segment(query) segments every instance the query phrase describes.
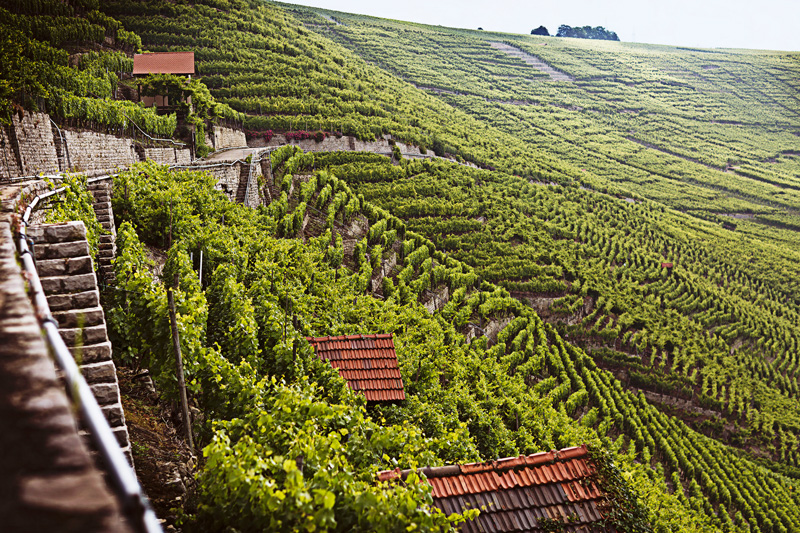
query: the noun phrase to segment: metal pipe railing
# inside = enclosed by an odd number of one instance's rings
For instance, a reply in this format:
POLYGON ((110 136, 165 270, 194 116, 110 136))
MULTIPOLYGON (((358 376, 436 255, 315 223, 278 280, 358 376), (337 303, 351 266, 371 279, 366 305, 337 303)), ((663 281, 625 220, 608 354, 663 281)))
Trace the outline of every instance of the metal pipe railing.
POLYGON ((62 149, 64 150, 66 159, 66 168, 61 171, 67 171, 72 168, 68 147, 64 138, 62 132, 60 128, 54 120, 48 115, 49 120, 56 128, 58 132, 61 143, 62 149))
POLYGON ((152 137, 143 130, 129 117, 125 113, 121 113, 125 118, 129 120, 134 127, 140 131, 142 135, 153 141, 162 142, 168 142, 176 146, 181 146, 185 147, 187 145, 181 142, 177 142, 172 139, 168 139, 154 138, 152 137))
MULTIPOLYGON (((163 533, 160 523, 133 470, 122 451, 101 409, 73 357, 58 331, 58 324, 51 312, 35 266, 33 253, 28 244, 27 231, 31 214, 42 201, 64 191, 65 186, 51 191, 37 195, 26 208, 21 221, 18 236, 18 251, 26 273, 34 306, 44 331, 45 339, 51 350, 57 365, 64 375, 68 392, 78 406, 84 422, 89 430, 90 437, 108 467, 108 474, 114 489, 121 501, 123 512, 134 528, 143 533, 163 533)), ((94 183, 114 176, 103 176, 88 181, 94 183)))

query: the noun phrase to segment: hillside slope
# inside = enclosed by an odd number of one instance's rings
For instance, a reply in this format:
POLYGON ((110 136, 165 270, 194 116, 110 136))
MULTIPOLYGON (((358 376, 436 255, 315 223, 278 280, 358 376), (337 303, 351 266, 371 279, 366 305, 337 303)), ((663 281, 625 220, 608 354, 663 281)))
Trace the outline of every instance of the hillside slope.
MULTIPOLYGON (((559 363, 545 355, 547 371, 532 362, 524 383, 552 397, 555 405, 597 430, 605 445, 624 450, 655 469, 653 479, 684 506, 721 529, 792 530, 798 524, 795 482, 738 457, 736 451, 697 434, 663 412, 673 412, 669 400, 658 410, 626 387, 679 396, 692 404, 679 414, 701 429, 772 459, 768 467, 790 474, 798 459, 796 253, 784 244, 798 242, 791 229, 795 206, 793 137, 797 130, 791 60, 741 52, 730 64, 766 68, 777 81, 767 87, 746 85, 728 105, 698 97, 682 83, 663 83, 639 57, 648 55, 631 45, 627 55, 565 40, 569 52, 542 57, 575 80, 553 81, 471 33, 334 14, 339 26, 306 10, 299 12, 305 26, 273 4, 211 2, 207 5, 113 2, 106 8, 141 34, 145 46, 154 50, 195 48, 203 78, 218 98, 251 115, 248 127, 261 130, 326 129, 368 137, 386 134, 506 172, 475 171, 438 165, 397 169, 374 161, 355 161, 331 169, 367 198, 402 218, 406 226, 475 268, 472 286, 485 279, 502 285, 560 326, 544 330, 554 353, 577 354, 559 363), (769 112, 731 111, 754 95, 762 95, 769 112), (595 362, 562 340, 562 334, 592 352, 595 362), (711 121, 741 123, 750 129, 710 128, 711 121), (759 216, 735 224, 719 214, 759 216), (622 382, 595 366, 617 369, 622 382), (436 69, 412 58, 436 58, 436 69), (453 74, 448 81, 438 78, 443 69, 453 74), (677 140, 665 131, 687 131, 677 140), (630 61, 615 66, 612 55, 630 61)), ((509 373, 531 357, 521 331, 536 331, 539 318, 523 305, 513 316, 527 320, 505 330, 503 343, 491 348, 509 373)), ((400 301, 417 300, 433 276, 426 252, 394 274, 400 301)), ((451 299, 469 310, 442 309, 442 320, 462 328, 491 314, 490 296, 454 291, 451 299)), ((293 235, 304 219, 293 210, 311 198, 292 201, 288 184, 280 234, 293 235)), ((672 51, 668 61, 686 64, 689 72, 704 72, 705 52, 672 51)), ((497 450, 526 452, 537 443, 513 439, 512 448, 478 447, 483 454, 497 450)), ((504 36, 488 36, 530 51, 531 41, 504 36)), ((403 256, 430 246, 415 238, 403 256)), ((492 405, 502 387, 484 396, 492 405)), ((364 260, 353 257, 352 267, 364 269, 364 260)), ((488 426, 474 426, 471 433, 482 435, 488 426)), ((462 422, 475 421, 467 412, 458 414, 462 422)), ((390 295, 394 281, 377 292, 390 295)))
POLYGON ((307 9, 295 8, 306 23, 351 49, 366 60, 431 93, 460 110, 530 143, 528 149, 579 165, 584 170, 625 186, 629 191, 708 218, 725 213, 784 214, 797 210, 800 161, 797 156, 800 115, 797 81, 800 70, 797 54, 731 50, 694 50, 663 46, 501 34, 423 26, 333 12, 338 25, 307 9), (561 73, 554 80, 544 71, 561 73))

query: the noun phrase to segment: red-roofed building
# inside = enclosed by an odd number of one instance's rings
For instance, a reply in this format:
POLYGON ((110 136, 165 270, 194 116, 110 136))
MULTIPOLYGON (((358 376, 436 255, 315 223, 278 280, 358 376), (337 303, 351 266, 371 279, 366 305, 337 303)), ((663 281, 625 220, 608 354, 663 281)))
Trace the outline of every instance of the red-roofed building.
MULTIPOLYGON (((156 53, 134 54, 134 61, 133 76, 144 77, 151 74, 170 74, 190 77, 195 74, 194 59, 194 52, 160 52, 156 53)), ((165 112, 169 112, 179 103, 174 101, 171 103, 168 94, 142 95, 141 84, 138 89, 140 100, 147 107, 155 106, 165 112)), ((191 96, 187 101, 191 104, 191 96)))
MULTIPOLYGON (((468 509, 482 509, 476 520, 463 523, 461 530, 468 533, 521 532, 542 530, 543 520, 563 523, 563 531, 578 532, 605 531, 601 525, 602 516, 598 504, 605 496, 589 478, 596 472, 589 460, 586 445, 560 450, 481 463, 423 468, 418 471, 425 476, 432 489, 434 504, 446 514, 460 513, 468 509)), ((397 469, 379 473, 379 480, 384 481, 406 477, 410 471, 397 469)))
POLYGON ((405 399, 403 383, 391 334, 375 334, 371 335, 354 335, 331 337, 306 337, 319 357, 330 362, 347 382, 350 388, 363 393, 368 402, 393 402, 405 399))

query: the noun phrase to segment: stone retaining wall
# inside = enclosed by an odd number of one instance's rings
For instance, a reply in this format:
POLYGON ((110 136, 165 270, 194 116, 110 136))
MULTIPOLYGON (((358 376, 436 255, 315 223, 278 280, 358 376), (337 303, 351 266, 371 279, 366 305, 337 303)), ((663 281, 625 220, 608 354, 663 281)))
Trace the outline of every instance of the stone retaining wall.
POLYGON ((59 164, 51 124, 48 115, 41 113, 31 113, 25 112, 20 116, 17 112, 12 116, 12 125, 0 127, 0 178, 6 178, 47 173, 55 173, 59 171, 59 164))
POLYGON ((247 146, 247 143, 245 135, 243 131, 221 126, 214 126, 212 132, 211 145, 216 150, 235 147, 240 147, 247 146))
POLYGON ((89 171, 130 166, 140 160, 135 150, 134 143, 131 139, 89 131, 75 131, 63 129, 62 133, 68 151, 71 168, 84 171, 89 171))
MULTIPOLYGON (((132 139, 88 130, 58 129, 53 126, 47 114, 24 112, 20 115, 14 114, 11 125, 0 127, 0 180, 23 176, 33 176, 39 174, 51 174, 69 170, 88 172, 123 167, 148 159, 164 164, 187 164, 191 162, 191 149, 174 146, 152 147, 140 147, 132 139)), ((229 138, 232 134, 224 134, 229 138)))
MULTIPOLYGON (((274 136, 268 144, 261 139, 252 139, 249 145, 254 147, 279 146, 286 144, 293 144, 308 152, 347 151, 363 151, 387 155, 392 153, 392 146, 387 138, 375 141, 362 141, 350 136, 344 136, 340 137, 330 136, 319 142, 309 139, 297 141, 289 141, 285 135, 280 134, 274 136)), ((434 153, 422 154, 419 147, 399 142, 395 142, 404 156, 409 157, 431 157, 434 153)))
POLYGON ((232 163, 234 164, 216 166, 205 168, 198 166, 195 168, 190 167, 189 170, 195 170, 207 172, 213 175, 217 180, 216 189, 220 190, 226 194, 231 200, 235 200, 239 186, 241 167, 241 163, 232 163))
POLYGON ((175 147, 164 147, 144 148, 144 153, 146 159, 155 161, 162 164, 175 164, 182 165, 191 163, 191 156, 190 149, 186 148, 175 147))

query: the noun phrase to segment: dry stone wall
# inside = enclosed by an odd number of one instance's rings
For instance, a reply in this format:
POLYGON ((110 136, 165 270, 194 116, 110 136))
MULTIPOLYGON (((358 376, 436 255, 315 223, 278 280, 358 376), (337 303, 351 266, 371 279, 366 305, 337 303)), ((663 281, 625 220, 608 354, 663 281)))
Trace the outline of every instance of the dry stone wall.
POLYGON ((61 130, 69 155, 69 160, 73 169, 85 171, 98 170, 129 166, 139 161, 132 139, 89 131, 83 131, 61 130))
MULTIPOLYGON (((350 136, 344 136, 340 137, 330 136, 320 142, 310 139, 295 141, 289 141, 285 135, 275 135, 269 143, 265 143, 262 139, 252 139, 250 145, 254 147, 279 146, 287 144, 293 144, 308 152, 347 151, 363 151, 387 155, 392 154, 392 146, 387 138, 375 141, 362 141, 350 136)), ((432 154, 422 154, 419 147, 399 142, 395 142, 404 157, 431 157, 432 154)))
POLYGON ((189 170, 205 171, 213 175, 217 179, 216 189, 220 190, 226 194, 231 200, 235 200, 238 191, 241 171, 241 164, 238 162, 230 164, 202 165, 188 166, 189 170))
POLYGON ((0 180, 40 174, 49 174, 70 170, 88 172, 123 167, 148 159, 164 164, 187 164, 191 162, 191 150, 187 147, 170 146, 156 147, 142 147, 129 138, 85 130, 59 129, 53 125, 47 114, 24 112, 13 116, 11 125, 0 127, 0 180))
POLYGON ((100 304, 100 296, 95 271, 86 236, 86 228, 82 221, 32 226, 27 231, 35 243, 34 250, 37 270, 53 316, 58 323, 60 334, 79 364, 81 370, 110 425, 115 436, 128 459, 132 461, 130 442, 121 401, 115 366, 112 356, 112 347, 107 334, 104 310, 100 304))
POLYGON ((191 163, 191 154, 189 148, 180 148, 176 146, 172 147, 164 147, 144 148, 145 159, 152 160, 162 164, 168 164, 187 165, 191 163))
POLYGON ((11 125, 0 128, 0 178, 6 178, 47 173, 54 173, 59 171, 59 163, 50 120, 47 114, 23 112, 22 114, 13 114, 11 125))
POLYGON ((228 148, 248 146, 245 135, 243 131, 221 126, 214 126, 212 132, 211 145, 216 150, 228 148))

